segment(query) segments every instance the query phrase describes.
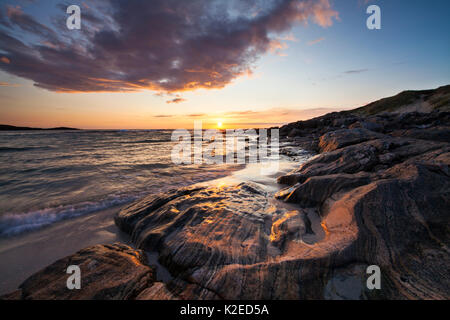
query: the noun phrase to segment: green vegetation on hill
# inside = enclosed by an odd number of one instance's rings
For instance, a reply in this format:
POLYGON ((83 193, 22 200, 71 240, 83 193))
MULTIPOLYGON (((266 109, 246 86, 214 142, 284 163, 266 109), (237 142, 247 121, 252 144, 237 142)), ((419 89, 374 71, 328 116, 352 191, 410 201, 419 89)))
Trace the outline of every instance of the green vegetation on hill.
POLYGON ((384 98, 359 108, 352 110, 346 112, 349 113, 363 116, 366 115, 373 115, 386 112, 396 112, 407 109, 409 107, 414 107, 420 110, 424 110, 428 109, 431 111, 438 110, 447 111, 450 107, 450 85, 431 90, 411 91, 413 90, 404 91, 392 97, 384 98))

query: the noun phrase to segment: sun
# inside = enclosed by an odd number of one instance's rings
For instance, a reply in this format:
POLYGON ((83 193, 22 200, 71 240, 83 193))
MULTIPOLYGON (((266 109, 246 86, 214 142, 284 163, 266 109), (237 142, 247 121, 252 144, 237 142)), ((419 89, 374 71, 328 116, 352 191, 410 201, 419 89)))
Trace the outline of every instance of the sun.
POLYGON ((222 122, 218 122, 217 124, 218 128, 222 128, 223 125, 222 122))

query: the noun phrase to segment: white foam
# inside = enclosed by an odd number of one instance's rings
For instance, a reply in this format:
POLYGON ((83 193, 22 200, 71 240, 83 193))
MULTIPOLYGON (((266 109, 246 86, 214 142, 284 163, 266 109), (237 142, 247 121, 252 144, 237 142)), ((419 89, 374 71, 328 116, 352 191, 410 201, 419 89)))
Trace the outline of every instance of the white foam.
POLYGON ((134 200, 138 197, 130 196, 113 196, 99 202, 85 202, 73 205, 67 205, 42 209, 25 213, 10 213, 0 216, 0 237, 10 236, 37 229, 47 226, 56 222, 106 209, 113 206, 123 204, 134 200))

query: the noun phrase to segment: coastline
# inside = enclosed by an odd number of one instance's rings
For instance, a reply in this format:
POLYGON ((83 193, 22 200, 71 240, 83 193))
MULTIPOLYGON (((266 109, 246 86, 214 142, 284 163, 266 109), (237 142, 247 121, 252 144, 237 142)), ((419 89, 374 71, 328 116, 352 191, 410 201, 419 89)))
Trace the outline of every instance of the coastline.
POLYGON ((115 227, 113 217, 115 213, 122 206, 116 206, 105 210, 78 217, 74 219, 65 220, 38 230, 15 236, 0 239, 0 295, 5 294, 14 290, 27 278, 44 267, 63 257, 71 254, 83 248, 101 243, 108 244, 119 242, 129 244, 128 236, 115 227))
MULTIPOLYGON (((103 245, 119 243, 135 247, 131 240, 129 235, 121 231, 114 223, 114 217, 122 208, 140 199, 121 204, 70 219, 66 219, 39 229, 8 237, 0 238, 0 296, 16 290, 23 281, 46 266, 62 258, 70 255, 86 247, 102 244, 103 245)), ((196 183, 190 186, 201 186, 221 184, 234 184, 252 180, 267 184, 268 190, 275 190, 277 185, 275 177, 262 178, 255 174, 258 168, 251 164, 248 164, 242 168, 237 167, 229 171, 227 175, 196 183)), ((158 261, 158 252, 145 252, 149 264, 155 266, 157 270, 156 274, 157 279, 168 282, 171 278, 170 273, 158 261)), ((297 165, 294 161, 284 160, 280 173, 286 173, 297 165)))
MULTIPOLYGON (((442 103, 438 109, 423 113, 418 112, 367 114, 345 112, 333 113, 314 119, 292 123, 280 128, 280 136, 290 147, 318 152, 311 159, 290 163, 294 169, 277 178, 278 185, 269 181, 274 178, 255 175, 250 164, 241 171, 225 178, 179 188, 162 194, 151 194, 122 208, 114 216, 115 226, 129 236, 131 247, 120 243, 87 247, 44 268, 23 282, 18 290, 2 297, 6 299, 184 299, 196 300, 221 299, 227 300, 304 299, 430 299, 445 300, 450 298, 450 267, 448 214, 450 187, 450 113, 442 103), (64 275, 54 272, 73 262, 79 263, 85 278, 85 290, 67 291, 64 275), (373 290, 367 286, 367 271, 373 265, 381 270, 382 289, 373 290), (158 269, 148 263, 145 252, 157 253, 159 263, 169 274, 157 277, 158 269)), ((287 147, 283 153, 293 153, 287 147)))

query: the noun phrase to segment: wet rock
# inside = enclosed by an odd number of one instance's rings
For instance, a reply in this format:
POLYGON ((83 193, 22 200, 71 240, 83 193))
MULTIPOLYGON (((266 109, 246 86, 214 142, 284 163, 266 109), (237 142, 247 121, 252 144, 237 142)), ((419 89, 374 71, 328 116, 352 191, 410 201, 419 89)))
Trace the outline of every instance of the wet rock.
MULTIPOLYGON (((143 217, 141 213, 133 209, 133 214, 142 217, 138 222, 125 228, 132 229, 131 235, 136 244, 143 249, 158 251, 160 255, 160 263, 164 264, 176 278, 167 285, 172 295, 184 298, 205 299, 225 298, 232 299, 282 298, 286 297, 299 298, 298 283, 294 285, 291 281, 279 282, 277 275, 288 277, 284 272, 292 269, 285 269, 285 263, 299 265, 313 263, 304 257, 294 254, 298 250, 308 252, 310 244, 324 236, 319 219, 314 219, 314 213, 306 210, 293 210, 272 199, 256 185, 246 183, 232 186, 205 187, 189 193, 185 188, 167 196, 172 200, 155 209, 153 201, 159 201, 152 198, 141 200, 154 208, 143 217), (278 288, 273 290, 266 290, 271 283, 278 288)), ((126 207, 118 215, 116 219, 119 225, 123 225, 122 216, 130 222, 130 213, 126 207)), ((310 252, 311 257, 316 255, 310 252)))
POLYGON ((287 202, 291 202, 299 204, 303 207, 308 207, 315 206, 322 203, 336 193, 352 189, 367 184, 371 181, 370 176, 368 173, 361 172, 353 175, 349 174, 334 174, 322 176, 314 176, 307 179, 304 183, 300 183, 294 186, 282 190, 276 194, 277 198, 282 199, 287 202))
POLYGON ((336 269, 331 272, 332 274, 325 287, 324 294, 324 298, 328 300, 354 300, 369 299, 369 290, 367 290, 366 281, 366 270, 369 265, 361 264, 356 264, 340 269, 336 269))
MULTIPOLYGON (((401 141, 377 141, 366 142, 378 152, 385 150, 398 151, 411 157, 380 172, 361 172, 314 175, 290 188, 281 191, 276 197, 299 205, 295 210, 281 209, 255 185, 211 187, 188 192, 184 189, 179 190, 178 196, 169 195, 170 201, 150 212, 135 225, 132 232, 133 238, 140 247, 159 251, 161 261, 176 276, 163 295, 194 299, 315 299, 332 298, 447 299, 449 295, 448 216, 450 185, 447 167, 449 157, 442 143, 422 149, 429 150, 435 148, 426 159, 412 151, 408 153, 402 148, 412 146, 401 141), (372 292, 363 286, 366 275, 363 266, 379 265, 383 274, 383 291, 372 292), (407 276, 412 282, 402 281, 407 276)), ((334 162, 339 156, 330 157, 328 153, 318 160, 334 162)), ((130 217, 125 209, 116 218, 130 217)), ((345 153, 351 146, 334 151, 345 153)), ((306 165, 300 171, 309 169, 311 165, 306 165)))
POLYGON ((111 300, 134 299, 145 289, 152 286, 155 281, 154 270, 146 264, 145 255, 139 250, 135 250, 128 246, 117 243, 112 245, 98 245, 83 249, 72 255, 59 260, 33 275, 23 282, 15 293, 2 297, 2 299, 49 300, 82 299, 80 300, 92 299, 111 300), (67 281, 70 275, 65 272, 70 265, 76 265, 80 267, 81 273, 81 289, 68 290, 67 281))

